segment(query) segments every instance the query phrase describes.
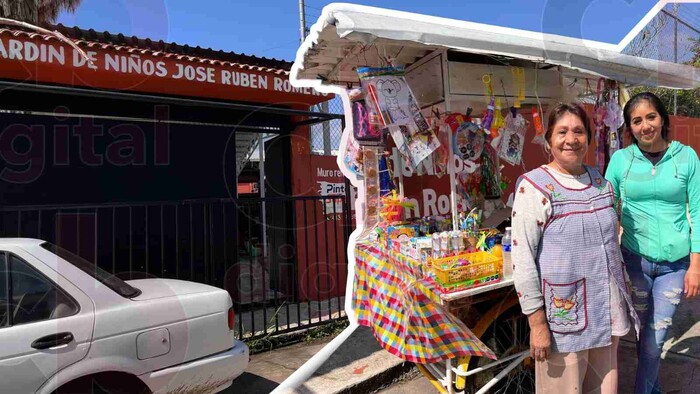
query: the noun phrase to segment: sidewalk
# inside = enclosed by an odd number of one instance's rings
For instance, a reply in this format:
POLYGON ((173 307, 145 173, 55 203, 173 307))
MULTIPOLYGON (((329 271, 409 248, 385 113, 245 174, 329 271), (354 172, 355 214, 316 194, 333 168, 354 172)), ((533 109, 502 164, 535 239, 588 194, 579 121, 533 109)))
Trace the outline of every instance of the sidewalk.
MULTIPOLYGON (((305 394, 370 393, 387 386, 397 379, 412 371, 413 366, 381 349, 368 328, 360 326, 351 336, 311 378, 296 392, 305 394)), ((700 297, 690 301, 683 301, 677 312, 667 341, 661 367, 661 380, 665 393, 696 393, 700 384, 700 297)), ((233 386, 222 393, 229 394, 267 394, 328 343, 332 338, 328 338, 307 344, 303 343, 252 356, 249 366, 244 374, 233 382, 233 386)), ((620 379, 619 384, 620 393, 632 393, 636 366, 636 352, 633 338, 630 334, 621 341, 619 356, 620 379)), ((381 393, 436 393, 435 389, 424 377, 420 376, 402 384, 397 384, 381 393)))
MULTIPOLYGON (((370 329, 365 327, 358 327, 350 337, 304 385, 297 390, 298 393, 321 393, 325 394, 344 393, 368 393, 379 389, 413 368, 412 363, 406 363, 380 348, 370 329)), ((229 394, 267 394, 333 339, 325 338, 308 344, 302 343, 251 356, 251 361, 245 373, 234 381, 232 386, 222 393, 229 394)))

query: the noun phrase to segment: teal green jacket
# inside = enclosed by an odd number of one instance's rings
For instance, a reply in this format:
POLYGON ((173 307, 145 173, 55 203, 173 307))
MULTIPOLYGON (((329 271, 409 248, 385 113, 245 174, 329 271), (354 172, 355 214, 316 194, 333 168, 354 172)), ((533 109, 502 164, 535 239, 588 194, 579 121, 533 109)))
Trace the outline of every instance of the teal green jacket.
POLYGON ((668 261, 673 262, 685 257, 690 253, 700 253, 700 164, 696 151, 674 140, 661 160, 655 167, 643 155, 635 143, 614 153, 608 166, 605 177, 611 182, 621 215, 621 225, 623 229, 622 246, 654 262, 668 261), (690 222, 695 224, 696 231, 692 231, 688 220, 687 209, 689 209, 690 222))

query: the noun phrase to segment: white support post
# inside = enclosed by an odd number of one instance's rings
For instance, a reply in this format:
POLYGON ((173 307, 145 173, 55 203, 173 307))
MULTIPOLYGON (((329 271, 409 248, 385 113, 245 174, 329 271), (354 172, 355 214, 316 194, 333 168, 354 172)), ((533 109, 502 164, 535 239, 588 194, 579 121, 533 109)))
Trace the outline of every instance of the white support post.
POLYGON ((261 222, 263 239, 261 240, 263 247, 263 257, 268 257, 268 248, 266 226, 266 207, 264 199, 265 197, 265 172, 264 165, 265 161, 264 148, 264 138, 265 134, 261 133, 259 136, 258 148, 259 156, 259 191, 261 200, 261 222))
POLYGON ((332 354, 346 341, 359 325, 355 323, 352 323, 334 339, 325 346, 291 375, 280 384, 271 394, 283 394, 296 392, 296 389, 309 379, 318 368, 329 359, 332 354))
MULTIPOLYGON (((404 196, 405 196, 404 191, 403 167, 403 160, 401 153, 397 151, 397 169, 393 170, 398 171, 399 177, 398 175, 399 181, 399 195, 404 196)), ((388 164, 388 158, 387 160, 387 166, 388 164)))
MULTIPOLYGON (((450 182, 450 193, 451 211, 453 227, 453 231, 458 229, 458 219, 456 189, 456 179, 454 165, 454 158, 452 140, 451 135, 448 139, 448 171, 450 182)), ((450 96, 449 69, 449 65, 447 57, 447 50, 443 50, 442 57, 443 91, 445 107, 445 112, 448 113, 451 111, 450 96)))

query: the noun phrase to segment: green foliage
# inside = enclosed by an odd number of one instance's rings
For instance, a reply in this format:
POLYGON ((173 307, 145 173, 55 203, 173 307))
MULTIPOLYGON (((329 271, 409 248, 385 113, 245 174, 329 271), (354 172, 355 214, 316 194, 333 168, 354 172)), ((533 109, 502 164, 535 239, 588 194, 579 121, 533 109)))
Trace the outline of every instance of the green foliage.
POLYGON ((0 0, 0 17, 7 18, 34 24, 41 24, 54 23, 60 12, 65 11, 74 12, 82 0, 44 0, 40 1, 36 0, 0 0))

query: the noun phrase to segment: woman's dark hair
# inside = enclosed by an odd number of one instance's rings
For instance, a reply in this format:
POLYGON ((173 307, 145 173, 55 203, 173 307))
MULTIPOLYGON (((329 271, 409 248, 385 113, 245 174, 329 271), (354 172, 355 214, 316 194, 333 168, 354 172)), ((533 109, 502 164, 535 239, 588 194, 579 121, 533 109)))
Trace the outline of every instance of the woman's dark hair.
POLYGON ((589 119, 587 114, 583 107, 576 103, 560 103, 553 108, 548 118, 547 129, 545 133, 545 140, 551 144, 551 138, 555 124, 567 113, 577 116, 581 121, 585 127, 587 138, 587 143, 590 144, 592 136, 589 119))
POLYGON ((637 144, 637 140, 631 132, 631 112, 643 101, 647 101, 656 111, 662 117, 662 124, 661 135, 664 140, 668 142, 669 128, 670 122, 668 113, 662 101, 654 94, 650 92, 642 92, 633 96, 625 105, 623 111, 624 122, 626 131, 630 134, 632 141, 637 144))

